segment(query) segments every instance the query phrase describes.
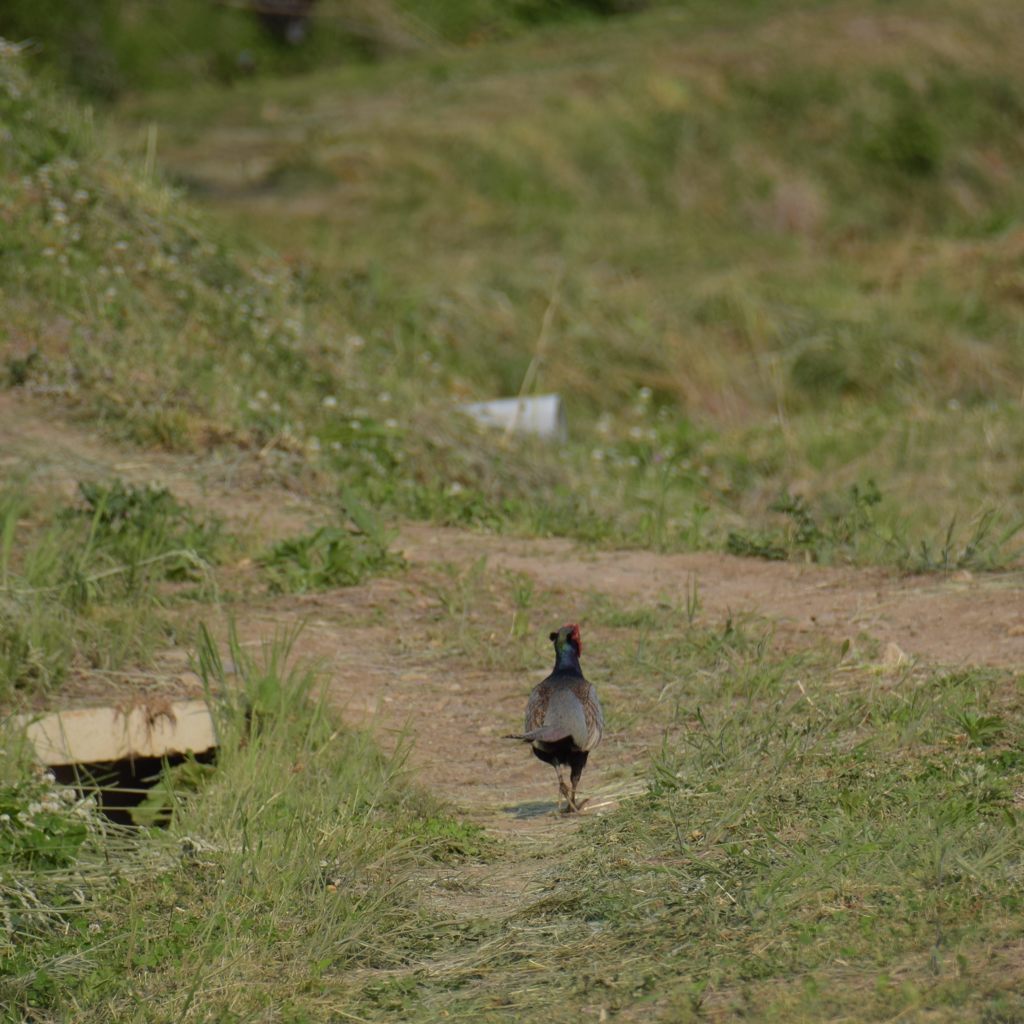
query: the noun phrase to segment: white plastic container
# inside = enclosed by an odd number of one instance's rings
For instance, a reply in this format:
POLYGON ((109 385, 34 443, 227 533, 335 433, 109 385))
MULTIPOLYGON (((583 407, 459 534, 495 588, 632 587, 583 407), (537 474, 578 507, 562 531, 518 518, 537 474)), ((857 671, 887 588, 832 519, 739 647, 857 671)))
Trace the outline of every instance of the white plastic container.
POLYGON ((558 393, 518 398, 506 398, 483 402, 462 404, 459 409, 484 425, 502 428, 509 432, 527 433, 551 440, 565 441, 568 435, 566 417, 562 401, 558 393))

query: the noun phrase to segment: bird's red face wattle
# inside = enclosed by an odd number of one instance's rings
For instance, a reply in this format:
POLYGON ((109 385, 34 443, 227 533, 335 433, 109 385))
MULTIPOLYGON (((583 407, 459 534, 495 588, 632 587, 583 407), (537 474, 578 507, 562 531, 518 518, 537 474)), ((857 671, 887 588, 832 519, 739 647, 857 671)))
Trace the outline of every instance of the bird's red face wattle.
POLYGON ((577 657, 581 656, 582 652, 582 646, 579 627, 577 624, 568 624, 565 628, 568 632, 567 637, 568 641, 575 647, 577 657))

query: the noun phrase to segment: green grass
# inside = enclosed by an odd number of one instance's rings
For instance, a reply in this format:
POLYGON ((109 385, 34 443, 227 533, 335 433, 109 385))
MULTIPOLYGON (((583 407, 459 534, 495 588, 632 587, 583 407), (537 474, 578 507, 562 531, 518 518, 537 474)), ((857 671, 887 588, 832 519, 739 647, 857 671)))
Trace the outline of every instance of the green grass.
POLYGON ((595 25, 552 28, 487 47, 192 92, 188 104, 159 91, 122 106, 147 139, 135 165, 113 156, 108 136, 24 74, 25 57, 5 56, 4 119, 16 144, 3 154, 7 237, 0 284, 7 302, 8 382, 26 392, 63 393, 66 409, 132 442, 183 452, 230 446, 258 455, 263 472, 325 494, 336 485, 385 516, 666 549, 716 547, 830 561, 883 562, 928 572, 958 563, 944 538, 964 552, 981 523, 987 547, 974 565, 1007 565, 1021 517, 1020 315, 1012 276, 1021 193, 1017 179, 999 170, 1019 160, 1020 62, 1012 59, 1014 8, 997 6, 973 21, 958 8, 917 0, 898 21, 873 8, 858 25, 887 39, 886 46, 843 45, 851 20, 845 4, 669 9, 595 25), (535 359, 537 387, 565 394, 574 440, 557 451, 480 432, 450 412, 458 399, 517 392, 535 359), (807 544, 778 526, 779 494, 811 507, 828 543, 807 544), (831 538, 829 522, 876 483, 882 497, 868 528, 831 538), (216 217, 201 217, 154 173, 154 141, 160 158, 216 217), (254 245, 253 234, 282 251, 285 262, 254 245), (790 39, 800 40, 800 70, 793 69, 790 39))
POLYGON ((191 603, 206 604, 218 596, 214 566, 233 546, 216 519, 196 515, 161 488, 128 486, 116 479, 112 484, 81 483, 79 501, 65 504, 10 484, 0 496, 0 699, 5 705, 59 688, 72 670, 114 670, 147 667, 155 649, 173 642, 175 622, 172 612, 191 603))
MULTIPOLYGON (((1020 912, 1023 896, 1021 689, 1010 673, 886 666, 844 645, 781 653, 763 624, 751 621, 704 622, 696 589, 684 604, 624 605, 596 592, 579 607, 588 637, 587 672, 602 690, 610 733, 584 779, 587 790, 619 793, 618 808, 542 835, 489 834, 422 794, 404 768, 403 752, 384 758, 366 736, 336 725, 315 672, 295 658, 298 636, 281 636, 255 653, 231 640, 224 651, 202 630, 195 658, 215 703, 220 741, 217 765, 200 782, 168 773, 156 794, 170 827, 132 832, 110 826, 7 760, 1 802, 29 818, 6 836, 2 892, 10 956, 3 959, 0 988, 11 1019, 273 1019, 452 1020, 578 1019, 582 1009, 614 1019, 692 1020, 744 1014, 765 1020, 890 1019, 895 1013, 947 1021, 1012 1019, 1019 1011, 1020 912), (522 897, 488 897, 479 880, 514 876, 526 881, 522 897), (651 749, 635 770, 613 763, 622 737, 651 749), (228 656, 239 681, 225 679, 228 656)), ((485 665, 536 667, 537 629, 515 630, 518 615, 551 619, 563 596, 479 569, 440 577, 422 643, 433 650, 435 631, 452 673, 485 665)))
MULTIPOLYGON (((341 585, 395 569, 390 522, 400 518, 661 549, 720 548, 747 555, 945 572, 1017 565, 1024 505, 1020 280, 1022 25, 1012 2, 671 4, 634 17, 523 31, 481 0, 423 11, 444 38, 463 41, 482 23, 502 41, 223 87, 174 88, 124 100, 117 135, 26 70, 27 56, 0 49, 0 336, 4 385, 113 438, 181 455, 229 451, 269 480, 331 500, 330 524, 256 552, 163 489, 86 482, 72 504, 11 479, 0 500, 0 701, 5 709, 52 694, 75 671, 139 670, 206 619, 223 583, 291 593, 341 585), (532 363, 538 388, 565 394, 574 437, 558 448, 488 434, 451 413, 455 401, 518 391, 532 363), (219 563, 245 553, 259 565, 254 579, 219 563)), ((1009 1021, 1021 1017, 1024 769, 1020 682, 1005 672, 882 664, 869 643, 783 652, 759 621, 705 622, 695 579, 682 602, 633 607, 598 591, 577 597, 610 732, 584 782, 619 794, 617 808, 549 838, 493 836, 418 790, 402 760, 334 721, 315 671, 294 659, 295 636, 279 637, 256 656, 229 641, 237 688, 208 632, 199 630, 195 657, 217 709, 221 743, 216 768, 167 769, 138 820, 170 820, 167 829, 119 829, 33 771, 11 733, 0 766, 0 1000, 8 1020, 497 1020, 902 1019, 1009 1021), (489 897, 483 873, 525 884, 522 897, 489 897), (612 750, 654 750, 636 778, 612 750)), ((403 606, 399 634, 459 672, 537 670, 534 639, 560 618, 566 598, 480 563, 423 574, 423 611, 403 606)), ((175 80, 181 60, 207 51, 187 33, 185 51, 118 74, 146 88, 175 80)), ((97 19, 109 53, 147 52, 157 23, 127 19, 121 35, 97 19)), ((247 37, 227 10, 215 13, 227 48, 247 37)))

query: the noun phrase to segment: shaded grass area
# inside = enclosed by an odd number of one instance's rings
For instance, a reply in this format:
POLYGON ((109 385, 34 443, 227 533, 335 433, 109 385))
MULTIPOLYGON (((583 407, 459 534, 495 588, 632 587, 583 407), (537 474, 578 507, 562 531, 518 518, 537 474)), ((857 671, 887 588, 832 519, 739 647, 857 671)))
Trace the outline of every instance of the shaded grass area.
POLYGON ((34 3, 12 0, 0 14, 0 34, 16 41, 29 40, 49 70, 90 97, 109 100, 126 91, 213 81, 225 86, 261 74, 297 74, 324 66, 373 63, 402 53, 435 51, 450 46, 509 36, 547 22, 580 22, 640 8, 643 0, 448 0, 410 5, 397 0, 344 0, 282 9, 275 20, 273 10, 223 4, 212 8, 198 0, 182 0, 156 19, 145 2, 99 0, 87 10, 56 2, 34 3))

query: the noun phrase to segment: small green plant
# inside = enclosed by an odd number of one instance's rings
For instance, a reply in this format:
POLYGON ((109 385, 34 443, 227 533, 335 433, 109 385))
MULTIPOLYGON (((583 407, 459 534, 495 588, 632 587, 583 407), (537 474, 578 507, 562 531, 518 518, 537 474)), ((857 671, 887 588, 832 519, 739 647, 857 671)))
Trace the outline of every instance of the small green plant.
POLYGON ((726 549, 728 553, 742 557, 753 557, 773 561, 779 561, 786 560, 789 556, 790 552, 769 535, 736 531, 730 531, 726 539, 726 549))
POLYGON ((343 526, 324 526, 310 533, 278 542, 260 558, 271 590, 280 593, 301 593, 335 587, 354 586, 371 575, 392 571, 401 565, 401 559, 390 551, 386 541, 343 526))
POLYGON ((397 534, 384 526, 378 517, 348 488, 341 487, 340 499, 349 524, 322 527, 310 533, 279 542, 260 558, 272 591, 298 593, 334 587, 356 585, 371 575, 394 571, 404 564, 402 557, 389 549, 397 534))
POLYGON ((146 567, 169 580, 195 579, 200 562, 215 561, 222 538, 221 521, 207 517, 197 517, 190 509, 178 502, 166 488, 133 485, 116 478, 112 483, 79 482, 79 491, 83 501, 82 506, 70 510, 69 514, 87 517, 90 521, 89 543, 112 559, 128 567, 127 586, 133 586, 139 570, 146 567))
POLYGON ((687 578, 685 594, 686 600, 685 612, 688 625, 693 626, 700 612, 701 606, 699 579, 695 573, 690 573, 687 578))
POLYGON ((764 533, 729 532, 725 548, 731 553, 773 560, 780 560, 799 555, 814 561, 829 562, 840 556, 855 560, 865 548, 873 552, 881 543, 877 522, 877 507, 882 503, 882 495, 874 481, 869 479, 865 484, 854 484, 843 494, 837 497, 825 496, 814 507, 801 495, 785 491, 768 507, 771 512, 784 517, 781 529, 764 533))
POLYGON ((513 599, 515 607, 510 628, 510 634, 513 638, 522 639, 526 637, 529 631, 530 621, 529 612, 534 599, 535 584, 533 578, 524 574, 516 574, 513 578, 513 599))
POLYGON ((494 847, 486 832, 476 824, 443 814, 429 814, 421 817, 413 816, 408 822, 407 833, 420 847, 429 851, 433 860, 452 863, 471 858, 478 859, 494 847))
POLYGON ((132 820, 136 825, 151 826, 168 825, 182 800, 199 795, 217 769, 214 765, 197 761, 194 756, 189 756, 183 762, 174 765, 164 764, 155 780, 142 780, 152 782, 143 800, 131 809, 132 820))
POLYGON ((982 713, 969 709, 961 712, 954 716, 954 721, 957 727, 965 734, 972 745, 980 747, 992 746, 1005 732, 1006 724, 1002 716, 982 713))

